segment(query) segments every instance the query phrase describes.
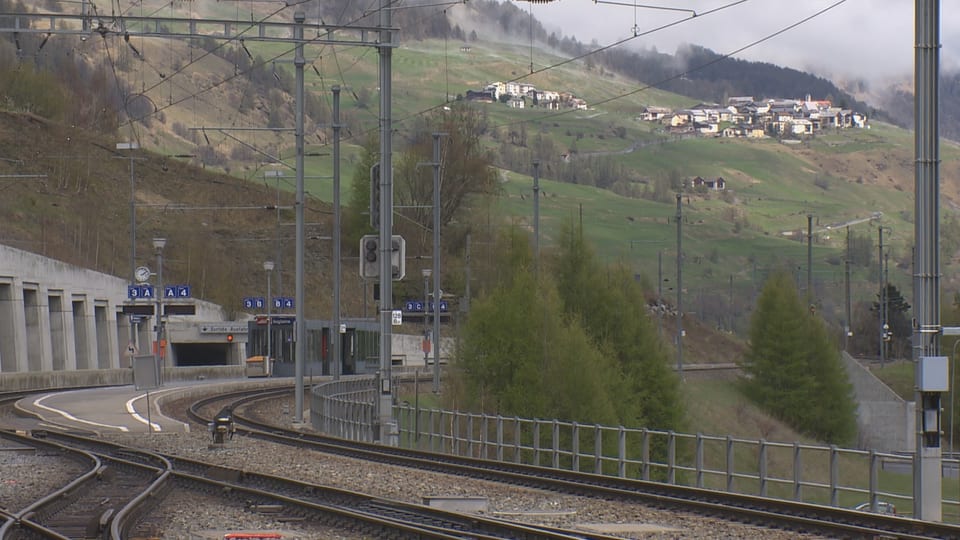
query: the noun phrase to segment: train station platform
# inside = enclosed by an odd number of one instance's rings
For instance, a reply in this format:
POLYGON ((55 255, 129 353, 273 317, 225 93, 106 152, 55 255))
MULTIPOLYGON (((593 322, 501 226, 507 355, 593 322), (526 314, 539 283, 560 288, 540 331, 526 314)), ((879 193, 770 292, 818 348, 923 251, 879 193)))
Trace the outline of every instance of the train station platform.
POLYGON ((292 387, 294 382, 293 378, 279 378, 257 379, 236 378, 171 382, 149 390, 137 389, 133 384, 125 385, 54 391, 34 394, 17 402, 18 413, 37 419, 40 428, 74 430, 100 434, 109 432, 152 433, 172 432, 181 433, 190 431, 190 425, 164 415, 161 411, 161 406, 166 400, 195 397, 209 394, 214 386, 217 392, 246 388, 272 387, 288 385, 292 387))

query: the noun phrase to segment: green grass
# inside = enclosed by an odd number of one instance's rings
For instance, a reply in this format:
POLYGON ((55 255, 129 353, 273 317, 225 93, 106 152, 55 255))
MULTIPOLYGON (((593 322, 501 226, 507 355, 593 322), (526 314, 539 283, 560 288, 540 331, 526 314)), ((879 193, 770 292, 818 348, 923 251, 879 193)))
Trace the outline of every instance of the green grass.
POLYGON ((877 365, 871 366, 871 372, 894 391, 897 395, 906 400, 911 402, 914 398, 915 378, 915 364, 911 361, 897 361, 887 363, 881 366, 877 365))

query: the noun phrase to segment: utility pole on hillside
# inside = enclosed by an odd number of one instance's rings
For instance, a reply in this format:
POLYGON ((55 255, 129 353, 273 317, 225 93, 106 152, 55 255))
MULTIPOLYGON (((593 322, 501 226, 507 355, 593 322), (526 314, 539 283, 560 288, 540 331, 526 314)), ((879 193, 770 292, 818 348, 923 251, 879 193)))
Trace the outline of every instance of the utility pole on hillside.
POLYGON ((677 239, 677 326, 676 340, 677 356, 677 372, 681 379, 683 379, 683 353, 682 349, 683 327, 682 316, 683 318, 682 301, 682 194, 677 192, 676 199, 677 206, 676 211, 677 239))

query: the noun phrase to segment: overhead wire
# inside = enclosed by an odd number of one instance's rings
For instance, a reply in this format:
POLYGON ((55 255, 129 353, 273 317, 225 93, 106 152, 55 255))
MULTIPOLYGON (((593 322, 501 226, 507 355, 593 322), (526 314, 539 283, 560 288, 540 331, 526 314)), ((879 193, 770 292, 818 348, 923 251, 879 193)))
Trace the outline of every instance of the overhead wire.
MULTIPOLYGON (((180 67, 169 75, 173 77, 182 73, 189 67, 224 47, 228 46, 232 42, 239 39, 255 27, 253 24, 220 43, 215 47, 196 58, 191 58, 189 62, 180 67)), ((281 11, 289 7, 302 4, 310 0, 287 0, 283 6, 275 10, 268 15, 262 18, 257 22, 264 22, 281 11)), ((147 92, 157 87, 158 83, 143 90, 147 92)), ((233 78, 231 77, 222 82, 233 78)))
MULTIPOLYGON (((657 31, 670 27, 688 20, 689 19, 682 19, 634 36, 618 41, 583 54, 543 68, 538 70, 533 70, 530 74, 518 77, 512 80, 520 80, 534 74, 543 72, 566 64, 620 45, 637 37, 650 34, 657 31)), ((199 96, 209 92, 228 82, 238 76, 247 74, 243 72, 237 74, 233 77, 228 77, 207 87, 191 93, 187 96, 179 100, 171 100, 167 105, 157 108, 155 114, 160 112, 165 109, 178 104, 188 99, 195 99, 199 96)), ((182 72, 191 65, 199 61, 235 40, 240 39, 251 27, 238 33, 218 46, 196 58, 192 58, 188 64, 182 66, 170 75, 169 79, 182 72)), ((445 96, 444 103, 413 113, 404 118, 394 121, 398 124, 420 115, 427 114, 444 106, 448 103, 448 96, 445 96)), ((748 1, 746 0, 738 0, 736 1, 701 14, 706 15, 748 1)), ((264 61, 261 65, 271 62, 291 52, 292 49, 280 53, 264 61)), ((419 21, 422 22, 439 15, 445 15, 447 10, 439 10, 419 21)), ((265 21, 278 13, 287 6, 280 8, 260 19, 260 21, 265 21)), ((345 81, 342 66, 337 62, 339 70, 341 74, 341 79, 345 81)), ((459 4, 464 2, 459 0, 455 2, 446 2, 441 5, 459 4)), ((145 89, 143 93, 148 92, 156 87, 158 83, 145 89)), ((355 60, 351 67, 360 61, 366 52, 355 60)), ((391 4, 397 3, 397 0, 392 0, 388 7, 397 8, 391 4)), ((306 2, 308 0, 300 0, 294 5, 306 2)), ((250 69, 255 67, 259 67, 259 65, 252 65, 250 69)), ((367 134, 369 130, 360 133, 367 134)), ((116 72, 114 67, 114 73, 116 77, 116 72)), ((357 20, 363 17, 358 17, 357 20)))
MULTIPOLYGON (((838 1, 800 20, 739 48, 721 55, 706 63, 692 67, 656 82, 645 85, 632 90, 594 103, 596 105, 606 104, 659 86, 700 70, 758 45, 807 22, 845 3, 847 0, 838 1)), ((544 72, 621 45, 634 39, 673 27, 693 19, 693 17, 686 17, 628 37, 539 69, 535 69, 532 73, 518 77, 514 81, 523 79, 531 75, 544 72)), ((446 98, 443 103, 423 109, 393 121, 397 125, 419 116, 438 110, 447 105, 446 98)), ((559 111, 539 117, 535 120, 520 120, 513 122, 506 122, 495 127, 538 121, 573 113, 575 111, 559 111)), ((738 0, 698 14, 697 19, 744 3, 749 0, 738 0)), ((233 78, 229 77, 195 93, 194 96, 207 92, 233 78)), ((375 129, 371 129, 352 134, 353 138, 366 135, 375 129)), ((272 61, 290 51, 279 54, 266 62, 272 61)), ((445 10, 438 10, 438 14, 445 14, 445 10)), ((174 101, 170 106, 179 103, 174 101)), ((324 143, 320 146, 325 146, 330 143, 324 143)), ((178 71, 184 70, 185 66, 178 71)))
MULTIPOLYGON (((249 70, 262 66, 290 53, 294 50, 291 48, 276 55, 266 60, 261 64, 254 64, 245 72, 237 73, 232 77, 228 77, 205 88, 190 93, 186 96, 178 100, 170 98, 165 106, 159 107, 152 114, 157 114, 166 109, 190 99, 195 99, 217 88, 239 76, 246 75, 249 70)), ((238 39, 242 39, 243 35, 254 27, 250 26, 212 49, 195 58, 191 55, 189 62, 175 70, 169 75, 161 79, 169 81, 183 72, 189 67, 238 39)), ((283 6, 261 18, 259 22, 265 22, 281 11, 289 7, 299 5, 307 2, 310 0, 297 0, 292 2, 288 0, 283 6)), ((155 84, 144 87, 141 93, 146 94, 159 86, 164 81, 162 80, 155 84)), ((119 82, 118 74, 113 59, 109 58, 115 79, 119 82)), ((368 15, 368 13, 347 23, 349 24, 368 15)), ((111 4, 113 16, 117 17, 113 4, 111 4)), ((398 0, 391 0, 389 7, 396 4, 398 0)), ((367 53, 363 54, 351 66, 356 64, 367 53)), ((125 123, 129 125, 132 121, 128 114, 128 119, 125 123)), ((100 34, 105 39, 109 32, 105 32, 100 34)), ((122 87, 118 87, 121 96, 123 93, 122 87)), ((95 4, 91 4, 94 10, 96 10, 95 4)), ((120 9, 119 0, 116 7, 120 9)), ((307 40, 307 44, 314 40, 307 40)), ((156 67, 151 66, 159 73, 156 67)))
MULTIPOLYGON (((189 99, 194 99, 223 85, 237 77, 245 75, 251 70, 275 61, 280 58, 293 52, 294 48, 289 48, 265 60, 260 64, 252 64, 248 70, 226 78, 205 88, 193 92, 179 100, 173 100, 165 106, 158 108, 157 113, 189 99)), ((241 39, 254 26, 251 26, 236 34, 219 45, 196 58, 191 57, 190 61, 173 72, 168 78, 175 76, 184 72, 187 68, 237 39, 241 39)), ((288 1, 286 5, 261 18, 259 22, 264 22, 288 7, 305 3, 310 0, 298 0, 292 3, 288 1)), ((144 89, 144 93, 148 92, 157 87, 160 82, 144 89)), ((321 38, 305 40, 307 44, 321 38)), ((391 0, 392 4, 398 0, 391 0)), ((352 24, 352 21, 345 24, 352 24)))
MULTIPOLYGON (((617 47, 635 39, 655 33, 692 20, 693 16, 668 23, 649 30, 645 32, 636 34, 601 47, 596 48, 581 54, 544 67, 540 69, 533 69, 530 73, 519 76, 508 81, 513 82, 525 79, 533 75, 545 72, 598 53, 617 47)), ((394 128, 407 121, 440 110, 448 105, 447 101, 410 114, 402 118, 393 120, 394 128)), ((734 1, 704 12, 696 16, 697 18, 710 15, 746 2, 750 0, 734 0, 734 1)), ((372 128, 353 135, 354 137, 367 135, 377 128, 372 128)), ((568 114, 573 111, 561 111, 548 116, 550 117, 568 114)), ((524 119, 519 121, 502 124, 509 125, 528 122, 524 119)))
MULTIPOLYGON (((703 69, 767 41, 822 15, 847 2, 847 0, 838 1, 798 21, 732 51, 725 53, 710 61, 684 70, 656 82, 644 85, 638 88, 594 103, 600 105, 616 101, 659 86, 703 69)), ((695 17, 687 17, 682 19, 668 23, 630 37, 625 38, 576 56, 545 67, 527 75, 523 75, 511 80, 516 81, 524 79, 531 75, 547 71, 600 52, 616 47, 634 39, 644 36, 693 20, 695 17)), ((518 120, 490 126, 494 128, 541 121, 571 114, 577 111, 572 109, 543 115, 531 120, 518 120)), ((400 119, 395 119, 393 124, 397 125, 409 120, 441 109, 445 104, 441 103, 406 116, 400 119)), ((744 3, 749 0, 737 0, 724 5, 698 14, 695 18, 700 18, 744 3)), ((359 135, 367 134, 370 130, 359 135)))

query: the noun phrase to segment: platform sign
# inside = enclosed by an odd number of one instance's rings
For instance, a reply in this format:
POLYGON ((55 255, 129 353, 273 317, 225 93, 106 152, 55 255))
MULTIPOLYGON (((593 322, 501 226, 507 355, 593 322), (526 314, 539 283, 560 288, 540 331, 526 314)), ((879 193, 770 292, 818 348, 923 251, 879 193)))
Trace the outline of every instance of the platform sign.
POLYGON ((273 297, 273 307, 276 309, 293 309, 295 305, 294 298, 290 297, 273 297))
POLYGON ((138 300, 139 299, 147 299, 151 300, 154 299, 154 287, 151 285, 128 285, 127 291, 128 299, 138 300))
POLYGON ((391 315, 392 326, 398 326, 402 325, 402 310, 392 310, 391 315))
POLYGON ((156 388, 160 386, 160 375, 155 355, 138 355, 133 357, 133 373, 136 390, 146 390, 156 388))
MULTIPOLYGON (((425 312, 430 313, 434 312, 435 305, 433 301, 426 302, 418 300, 409 300, 405 302, 404 311, 418 313, 425 312)), ((441 314, 448 311, 448 302, 444 300, 441 300, 439 305, 441 314)))
POLYGON ((263 297, 243 297, 242 301, 244 309, 261 309, 265 307, 266 303, 263 297))
POLYGON ((191 296, 190 285, 168 285, 164 287, 164 299, 188 298, 191 296))

